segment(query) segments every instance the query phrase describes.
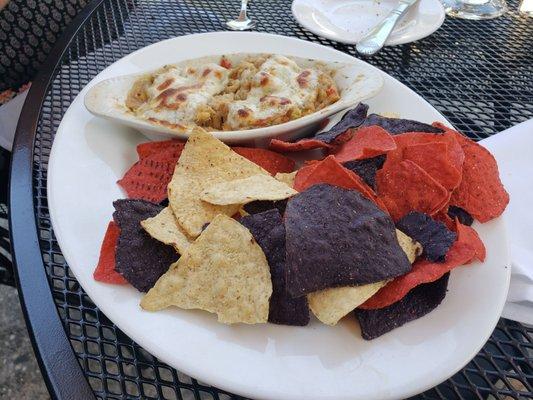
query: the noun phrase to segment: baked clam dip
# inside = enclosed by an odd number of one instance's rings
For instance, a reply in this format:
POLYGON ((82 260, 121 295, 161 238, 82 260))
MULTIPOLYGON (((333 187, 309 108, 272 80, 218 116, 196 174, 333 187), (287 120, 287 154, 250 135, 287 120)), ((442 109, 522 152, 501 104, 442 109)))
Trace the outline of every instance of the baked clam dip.
POLYGON ((257 54, 237 57, 228 56, 213 57, 209 62, 196 62, 167 65, 157 70, 138 77, 133 83, 125 99, 125 108, 136 117, 157 125, 180 130, 196 126, 211 131, 237 131, 271 126, 294 120, 323 109, 340 100, 340 91, 333 77, 335 72, 331 67, 318 61, 302 64, 295 59, 281 55, 267 54, 257 54))

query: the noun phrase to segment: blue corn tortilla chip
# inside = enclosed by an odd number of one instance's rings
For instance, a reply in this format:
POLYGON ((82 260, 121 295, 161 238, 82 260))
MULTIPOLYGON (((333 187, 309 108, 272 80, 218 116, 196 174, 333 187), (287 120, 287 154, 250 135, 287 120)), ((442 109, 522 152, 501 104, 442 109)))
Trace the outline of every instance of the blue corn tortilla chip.
POLYGON ((377 171, 382 168, 384 163, 386 159, 386 155, 381 155, 366 159, 349 161, 342 164, 344 167, 354 172, 362 178, 364 182, 375 190, 376 190, 376 183, 375 179, 377 171))
POLYGON ((381 127, 393 135, 408 132, 442 133, 445 133, 442 129, 420 122, 412 120, 396 118, 390 118, 375 114, 370 114, 363 123, 362 126, 369 126, 376 125, 381 127))
POLYGON ((290 199, 285 213, 287 268, 287 290, 292 297, 296 297, 327 288, 366 284, 393 278, 411 271, 411 265, 398 243, 395 227, 390 217, 356 190, 349 190, 327 184, 317 184, 290 199))
POLYGON ((264 200, 254 201, 243 206, 244 211, 245 211, 249 214, 256 214, 261 213, 268 210, 277 209, 282 216, 285 211, 288 199, 284 199, 282 200, 274 201, 264 200))
POLYGON ((460 207, 456 206, 449 206, 448 212, 447 213, 449 217, 453 219, 458 218, 459 222, 464 225, 468 226, 472 225, 474 220, 472 216, 465 210, 460 207))
POLYGON ((434 262, 444 262, 446 254, 457 238, 457 234, 449 230, 443 222, 436 221, 426 214, 414 211, 407 214, 397 222, 397 228, 420 243, 423 248, 423 256, 428 260, 434 262))
POLYGON ((419 285, 413 289, 404 297, 399 301, 387 307, 372 310, 356 309, 354 313, 359 322, 363 339, 368 340, 372 340, 401 326, 411 321, 415 320, 424 316, 436 308, 442 301, 446 294, 449 277, 450 273, 447 273, 434 282, 419 285))
POLYGON ((327 131, 316 134, 313 138, 324 142, 329 144, 335 141, 338 137, 344 133, 349 129, 358 128, 365 121, 367 114, 369 106, 360 102, 355 108, 348 111, 344 115, 340 121, 327 131))
POLYGON ((156 215, 162 210, 163 206, 142 200, 127 199, 125 200, 118 200, 113 203, 115 210, 113 217, 120 229, 120 233, 117 245, 115 258, 116 262, 115 269, 133 286, 141 292, 147 292, 163 274, 167 271, 171 264, 178 260, 179 256, 173 247, 164 244, 150 237, 140 225, 141 221, 156 215))
POLYGON ((285 234, 285 230, 281 215, 277 209, 272 209, 259 213, 243 217, 240 221, 251 233, 265 254, 270 268, 273 290, 270 301, 268 322, 278 324, 298 326, 306 326, 309 322, 309 311, 307 299, 305 296, 293 299, 286 292, 285 234))

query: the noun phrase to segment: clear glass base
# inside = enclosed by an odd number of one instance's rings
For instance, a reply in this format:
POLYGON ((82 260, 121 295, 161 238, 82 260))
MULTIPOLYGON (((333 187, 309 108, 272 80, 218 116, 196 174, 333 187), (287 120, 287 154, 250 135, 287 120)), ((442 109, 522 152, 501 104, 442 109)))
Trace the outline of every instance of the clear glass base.
POLYGON ((442 0, 446 12, 449 16, 466 19, 476 20, 489 19, 499 17, 507 11, 507 6, 504 0, 481 0, 483 1, 475 0, 442 0))

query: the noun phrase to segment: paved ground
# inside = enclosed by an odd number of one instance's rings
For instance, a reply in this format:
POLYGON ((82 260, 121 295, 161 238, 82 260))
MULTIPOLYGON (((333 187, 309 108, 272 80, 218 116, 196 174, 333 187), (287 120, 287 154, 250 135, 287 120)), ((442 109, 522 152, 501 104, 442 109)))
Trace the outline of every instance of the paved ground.
POLYGON ((0 284, 0 399, 40 400, 49 398, 30 344, 20 307, 16 289, 0 284))

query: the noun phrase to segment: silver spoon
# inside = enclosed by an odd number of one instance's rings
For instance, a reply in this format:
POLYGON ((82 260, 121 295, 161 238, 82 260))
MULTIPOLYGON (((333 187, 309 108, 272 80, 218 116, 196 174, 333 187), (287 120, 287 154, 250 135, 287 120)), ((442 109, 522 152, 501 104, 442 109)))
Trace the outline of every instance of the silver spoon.
POLYGON ((397 6, 379 23, 360 39, 356 46, 357 51, 362 54, 368 56, 377 53, 384 45, 387 39, 398 22, 411 6, 415 4, 418 0, 400 0, 397 6))
POLYGON ((239 16, 237 19, 231 20, 226 22, 227 27, 232 30, 242 31, 252 29, 255 27, 255 22, 248 18, 247 14, 247 10, 248 0, 241 0, 241 8, 239 16))

